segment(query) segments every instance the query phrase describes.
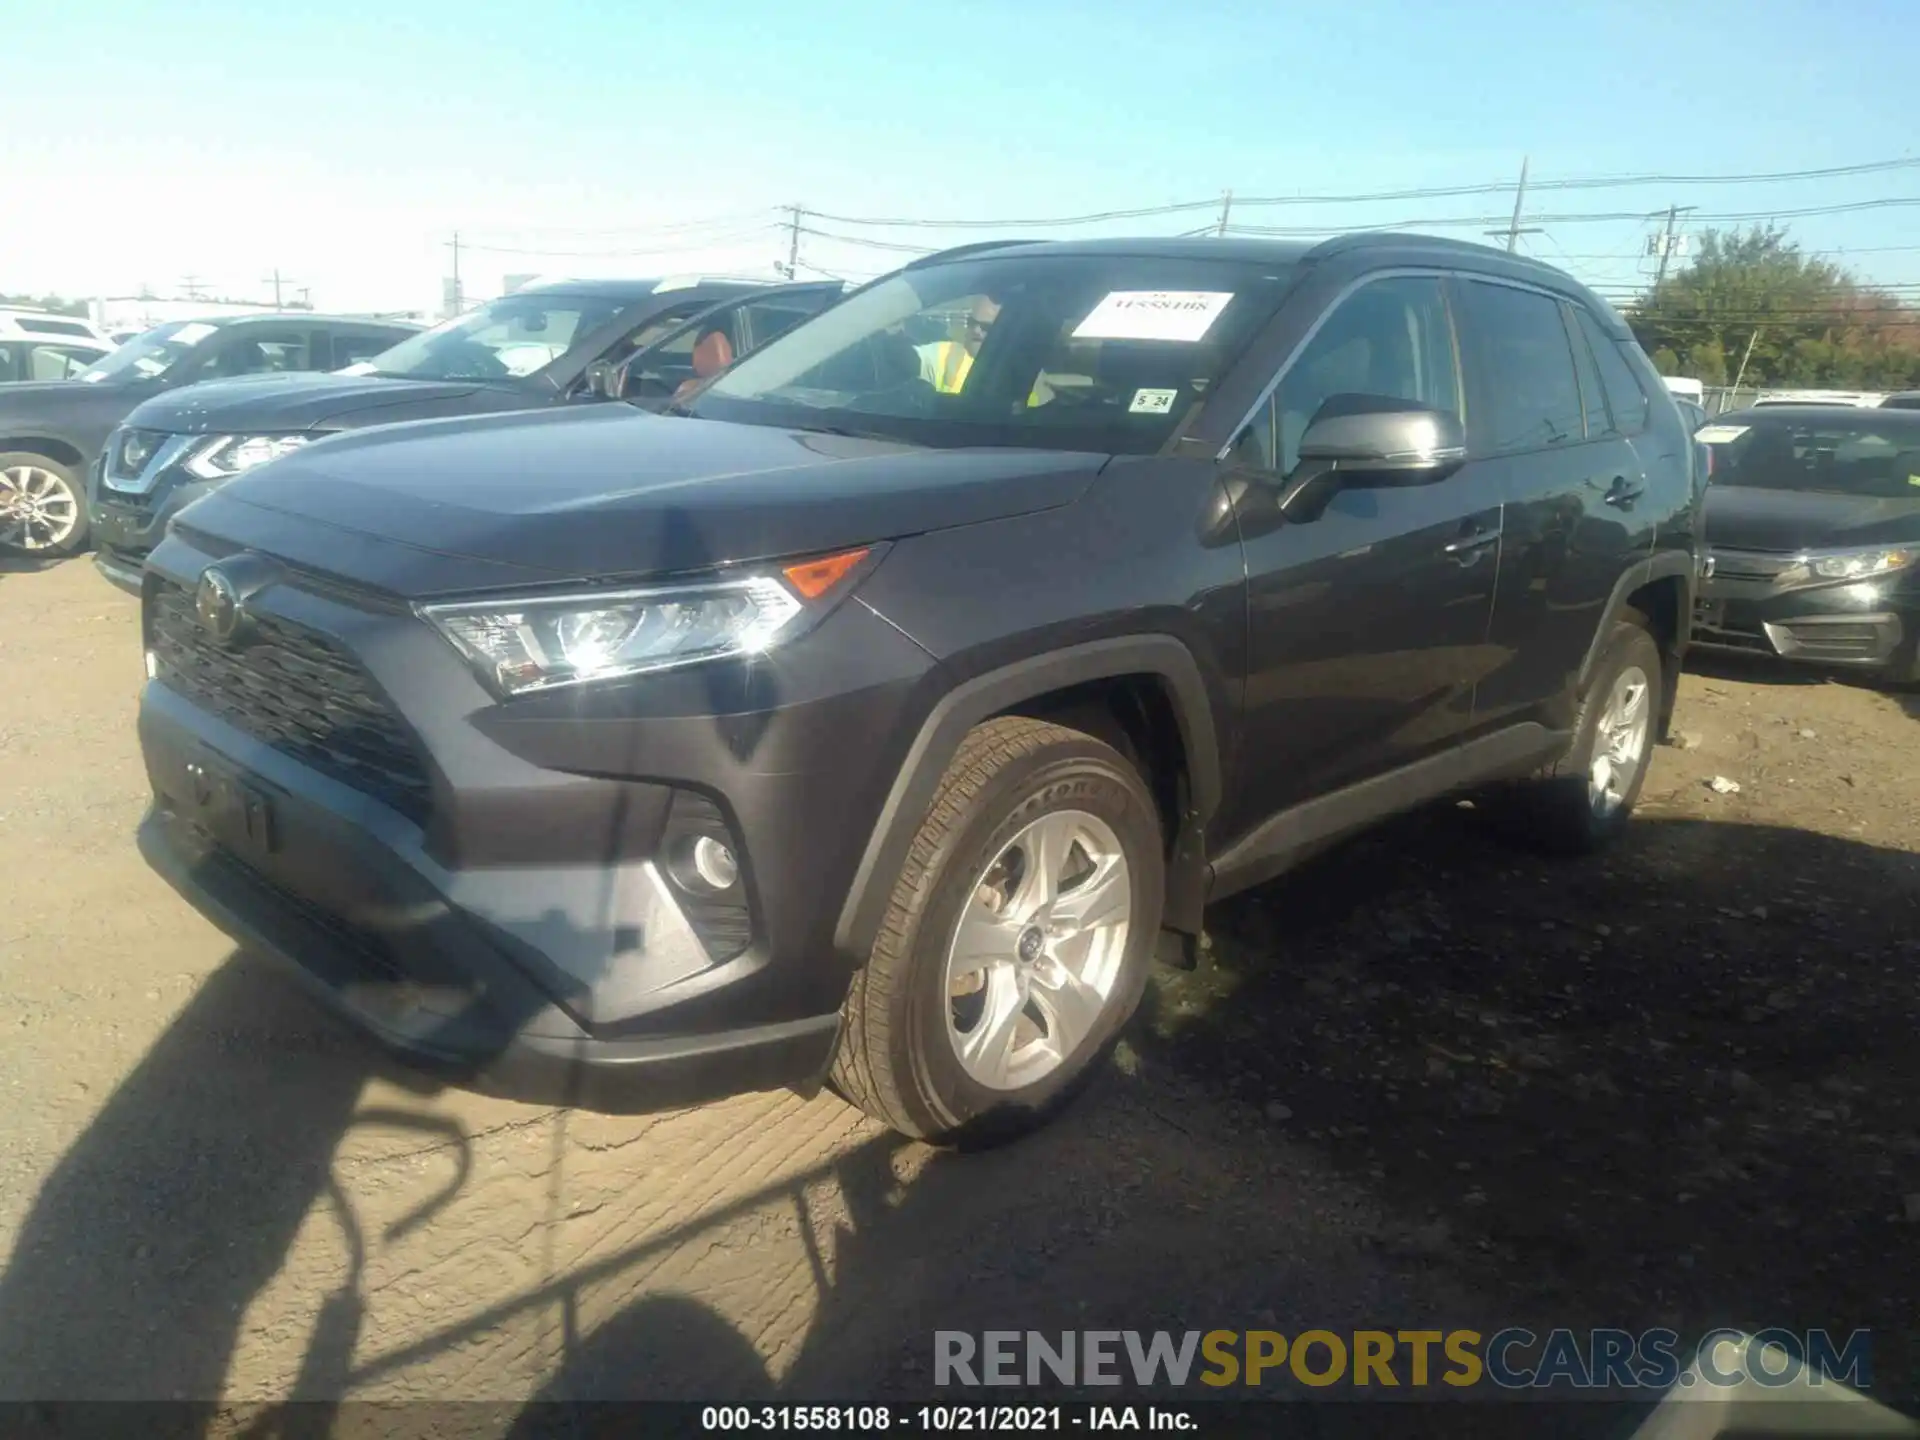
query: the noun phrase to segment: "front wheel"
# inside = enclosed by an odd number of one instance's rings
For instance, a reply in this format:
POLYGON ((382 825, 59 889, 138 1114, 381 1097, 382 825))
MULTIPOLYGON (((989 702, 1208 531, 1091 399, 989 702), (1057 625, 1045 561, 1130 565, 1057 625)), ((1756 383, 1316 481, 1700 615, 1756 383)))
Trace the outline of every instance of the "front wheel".
POLYGON ((75 469, 33 452, 0 453, 0 550, 51 558, 74 555, 85 547, 88 530, 85 485, 75 469))
POLYGON ((1080 732, 1022 717, 988 722, 969 733, 945 775, 909 853, 872 954, 850 990, 831 1081, 844 1097, 900 1133, 939 1143, 999 1141, 1039 1126, 1067 1102, 1108 1050, 1140 1002, 1160 921, 1164 886, 1163 838, 1155 805, 1134 768, 1109 745, 1080 732))

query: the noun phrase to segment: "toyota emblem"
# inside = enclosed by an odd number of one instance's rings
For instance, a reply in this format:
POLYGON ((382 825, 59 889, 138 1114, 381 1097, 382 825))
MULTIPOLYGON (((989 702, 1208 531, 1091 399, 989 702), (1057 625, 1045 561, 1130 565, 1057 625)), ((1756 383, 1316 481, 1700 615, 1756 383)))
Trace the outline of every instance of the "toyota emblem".
POLYGON ((239 629, 241 618, 240 600, 233 582, 217 568, 208 568, 200 577, 195 596, 195 610, 199 622, 220 644, 230 643, 239 629))

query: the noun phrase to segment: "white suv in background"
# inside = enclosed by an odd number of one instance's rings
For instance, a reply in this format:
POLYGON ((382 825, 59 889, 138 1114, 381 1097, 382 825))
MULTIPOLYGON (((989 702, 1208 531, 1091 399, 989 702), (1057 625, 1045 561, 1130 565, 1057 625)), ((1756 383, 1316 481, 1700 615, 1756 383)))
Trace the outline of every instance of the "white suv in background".
POLYGON ((87 320, 32 309, 0 307, 0 384, 15 382, 52 381, 71 378, 117 348, 112 340, 87 320))

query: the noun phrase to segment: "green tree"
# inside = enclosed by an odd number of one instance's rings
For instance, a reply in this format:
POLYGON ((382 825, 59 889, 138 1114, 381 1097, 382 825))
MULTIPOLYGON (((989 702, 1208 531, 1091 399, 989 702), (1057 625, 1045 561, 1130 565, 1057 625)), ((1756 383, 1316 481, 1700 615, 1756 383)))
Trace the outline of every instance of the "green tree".
POLYGON ((1679 358, 1671 348, 1663 345, 1650 351, 1650 357, 1659 373, 1664 376, 1677 375, 1681 374, 1681 363, 1679 358))
POLYGON ((1750 338, 1754 344, 1743 384, 1882 388, 1908 383, 1920 351, 1920 311, 1864 284, 1842 268, 1804 253, 1778 227, 1756 227, 1742 232, 1706 231, 1694 260, 1659 285, 1634 308, 1630 323, 1648 351, 1684 357, 1688 372, 1710 383, 1727 383, 1734 367, 1727 358, 1745 353, 1750 338))

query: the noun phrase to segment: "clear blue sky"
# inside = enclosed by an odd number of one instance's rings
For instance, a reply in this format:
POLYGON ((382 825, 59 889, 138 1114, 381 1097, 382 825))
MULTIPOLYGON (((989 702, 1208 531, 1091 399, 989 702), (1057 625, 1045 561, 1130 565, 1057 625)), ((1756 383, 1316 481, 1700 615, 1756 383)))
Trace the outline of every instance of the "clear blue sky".
MULTIPOLYGON (((1920 54, 1920 0, 1686 0, 1682 3, 1339 0, 1334 3, 1149 4, 1128 0, 969 0, 963 4, 598 3, 395 0, 305 5, 209 0, 189 5, 0 0, 9 101, 0 134, 0 290, 171 291, 189 273, 217 291, 258 295, 276 264, 330 307, 432 305, 450 232, 462 231, 469 293, 495 293, 502 273, 644 273, 710 267, 762 272, 786 250, 771 207, 792 203, 853 216, 1052 216, 1218 196, 1327 194, 1511 180, 1528 154, 1535 180, 1602 174, 1784 171, 1915 155, 1914 57, 1920 54)), ((1920 194, 1919 169, 1813 182, 1538 193, 1531 212, 1646 211, 1680 202, 1714 215, 1920 194)), ((1794 236, 1889 282, 1920 281, 1920 207, 1790 221, 1794 236)), ((1640 251, 1651 225, 1553 222, 1522 246, 1600 283, 1622 285, 1652 268, 1640 251)), ((1321 227, 1504 214, 1512 194, 1379 204, 1236 210, 1236 221, 1321 227)), ((889 269, 899 253, 806 236, 802 260, 847 274, 889 269)), ((928 247, 974 236, 817 222, 818 230, 928 247)), ((1208 212, 1099 227, 1107 233, 1173 231, 1207 223, 1208 212)))

